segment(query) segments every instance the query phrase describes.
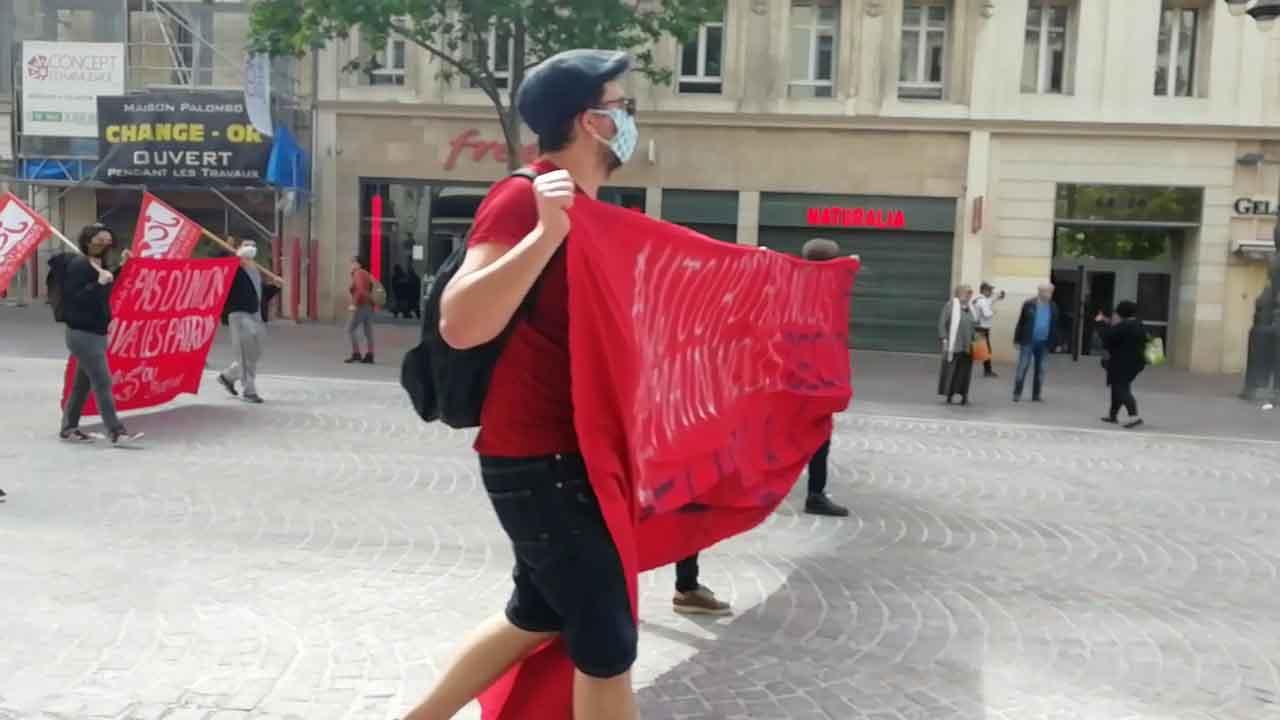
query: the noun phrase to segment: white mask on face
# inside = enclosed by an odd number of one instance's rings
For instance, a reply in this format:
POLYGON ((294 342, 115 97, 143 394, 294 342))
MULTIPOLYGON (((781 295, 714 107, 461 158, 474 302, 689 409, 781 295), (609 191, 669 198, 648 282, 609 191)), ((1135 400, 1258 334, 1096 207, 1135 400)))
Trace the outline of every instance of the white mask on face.
POLYGON ((247 243, 237 249, 236 253, 238 257, 251 260, 255 258, 257 253, 257 249, 255 245, 247 243))
POLYGON ((613 121, 616 131, 614 137, 610 140, 606 140, 597 135, 593 135, 597 140, 607 145, 620 162, 624 164, 633 156, 638 140, 638 126, 635 118, 624 109, 618 108, 610 108, 608 109, 593 109, 589 112, 608 117, 613 121))

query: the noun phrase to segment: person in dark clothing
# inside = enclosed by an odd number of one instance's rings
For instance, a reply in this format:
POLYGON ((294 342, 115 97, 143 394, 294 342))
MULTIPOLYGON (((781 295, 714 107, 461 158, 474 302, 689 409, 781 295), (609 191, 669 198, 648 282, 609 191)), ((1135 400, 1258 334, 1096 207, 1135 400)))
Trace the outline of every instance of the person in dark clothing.
MULTIPOLYGON (((815 515, 837 517, 847 517, 850 513, 848 509, 832 501, 826 493, 829 454, 831 441, 830 437, 811 458, 808 469, 808 490, 805 503, 805 513, 815 515)), ((825 261, 834 259, 842 255, 838 244, 831 240, 823 238, 814 238, 805 243, 801 251, 802 258, 812 261, 825 261)))
POLYGON ((1020 401, 1023 393, 1027 372, 1034 365, 1032 400, 1040 403, 1043 399, 1042 392, 1048 353, 1057 343, 1059 320, 1059 311, 1053 300, 1054 285, 1044 284, 1039 287, 1037 296, 1025 302, 1021 310, 1015 332, 1015 345, 1020 349, 1013 393, 1014 402, 1020 401))
MULTIPOLYGON (((110 293, 118 267, 113 272, 105 267, 108 254, 115 241, 113 231, 97 223, 84 227, 77 238, 82 255, 59 255, 50 262, 66 263, 61 282, 63 321, 66 325, 66 345, 77 366, 71 391, 64 408, 59 437, 68 442, 92 442, 96 437, 82 431, 79 427, 84 404, 91 388, 111 443, 116 444, 132 442, 142 437, 142 433, 129 433, 117 415, 112 390, 112 379, 107 360, 107 336, 111 320, 110 293)), ((126 249, 121 264, 128 261, 130 254, 126 249)))
POLYGON ((235 383, 243 381, 243 401, 253 404, 264 403, 256 388, 257 366, 261 356, 268 304, 279 289, 264 278, 255 261, 257 250, 255 241, 243 240, 238 245, 236 253, 240 263, 222 313, 222 322, 230 328, 234 360, 229 367, 218 375, 218 381, 232 397, 240 395, 235 383))
POLYGON ((392 292, 394 296, 393 317, 400 317, 409 318, 415 315, 416 298, 414 296, 414 284, 411 276, 401 265, 397 264, 393 268, 391 280, 392 292))
POLYGON ((1115 312, 1109 319, 1101 311, 1096 318, 1101 323, 1106 323, 1100 330, 1101 339, 1107 354, 1104 361, 1107 383, 1111 389, 1111 400, 1109 413, 1102 421, 1113 424, 1118 423, 1119 410, 1124 407, 1130 420, 1123 426, 1132 429, 1143 424, 1132 390, 1132 383, 1146 367, 1146 353, 1147 333, 1141 321, 1137 317, 1138 306, 1133 301, 1123 301, 1117 305, 1115 312))

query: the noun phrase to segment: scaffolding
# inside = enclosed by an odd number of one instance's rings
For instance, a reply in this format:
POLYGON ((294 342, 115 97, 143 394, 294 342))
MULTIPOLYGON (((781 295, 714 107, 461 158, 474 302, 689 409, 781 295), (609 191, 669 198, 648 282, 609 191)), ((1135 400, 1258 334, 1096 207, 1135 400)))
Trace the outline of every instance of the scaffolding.
MULTIPOLYGON (((93 191, 96 219, 120 228, 120 214, 134 203, 139 190, 202 196, 191 216, 222 236, 235 231, 273 247, 275 260, 305 266, 312 264, 295 239, 290 259, 284 258, 283 227, 305 222, 305 235, 311 235, 309 195, 266 185, 224 185, 217 188, 186 185, 128 185, 100 182, 96 176, 102 159, 97 138, 46 137, 24 133, 21 123, 22 91, 21 42, 29 40, 120 43, 125 49, 125 93, 159 90, 242 91, 248 31, 248 3, 240 0, 12 0, 11 9, 0 9, 0 48, 10 59, 13 118, 11 134, 14 161, 0 176, 0 190, 10 189, 61 228, 67 226, 67 201, 77 189, 93 191)), ((291 58, 276 58, 271 63, 271 102, 274 127, 287 129, 304 149, 311 147, 314 115, 313 78, 300 78, 298 71, 310 69, 291 58)), ((62 250, 47 242, 9 293, 10 303, 40 297, 38 269, 49 255, 62 250)))

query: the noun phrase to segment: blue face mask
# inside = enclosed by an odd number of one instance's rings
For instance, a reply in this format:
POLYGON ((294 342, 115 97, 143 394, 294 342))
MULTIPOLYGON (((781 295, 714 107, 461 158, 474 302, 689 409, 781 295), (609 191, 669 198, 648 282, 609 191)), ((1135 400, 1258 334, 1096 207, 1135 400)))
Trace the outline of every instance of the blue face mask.
POLYGON ((613 121, 616 131, 614 137, 607 141, 596 135, 597 140, 606 144, 619 161, 624 164, 632 157, 638 142, 638 128, 635 118, 624 109, 618 108, 609 108, 607 109, 591 109, 592 113, 608 117, 613 121))

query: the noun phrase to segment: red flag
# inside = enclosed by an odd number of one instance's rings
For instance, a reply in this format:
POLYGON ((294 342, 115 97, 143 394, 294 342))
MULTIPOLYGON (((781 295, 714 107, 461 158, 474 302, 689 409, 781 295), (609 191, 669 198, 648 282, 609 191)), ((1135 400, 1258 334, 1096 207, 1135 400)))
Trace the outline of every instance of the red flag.
POLYGON ((137 224, 132 251, 135 256, 142 258, 161 258, 184 259, 189 258, 201 237, 201 228, 197 223, 178 212, 150 193, 144 192, 137 224))
POLYGON ((6 193, 0 199, 0 293, 6 291, 12 279, 26 259, 51 232, 50 226, 44 219, 11 193, 6 193))
MULTIPOLYGON (((118 411, 161 405, 182 393, 198 393, 206 360, 216 334, 222 310, 238 266, 237 258, 171 260, 134 258, 125 264, 115 282, 111 296, 112 321, 108 332, 107 355, 112 378, 112 392, 118 411)), ((76 364, 72 357, 66 367, 62 400, 64 408, 74 379, 76 364)), ((90 394, 83 411, 84 416, 99 414, 94 397, 90 394)))
MULTIPOLYGON (((831 435, 833 414, 846 408, 852 394, 848 331, 852 288, 859 264, 854 258, 815 263, 764 250, 727 244, 636 213, 579 197, 570 212, 574 229, 567 244, 572 390, 576 432, 605 520, 623 563, 636 611, 637 573, 669 564, 759 524, 781 503, 814 453, 831 435)), ((481 697, 485 720, 571 720, 572 667, 559 640, 549 643, 511 670, 481 697)))

